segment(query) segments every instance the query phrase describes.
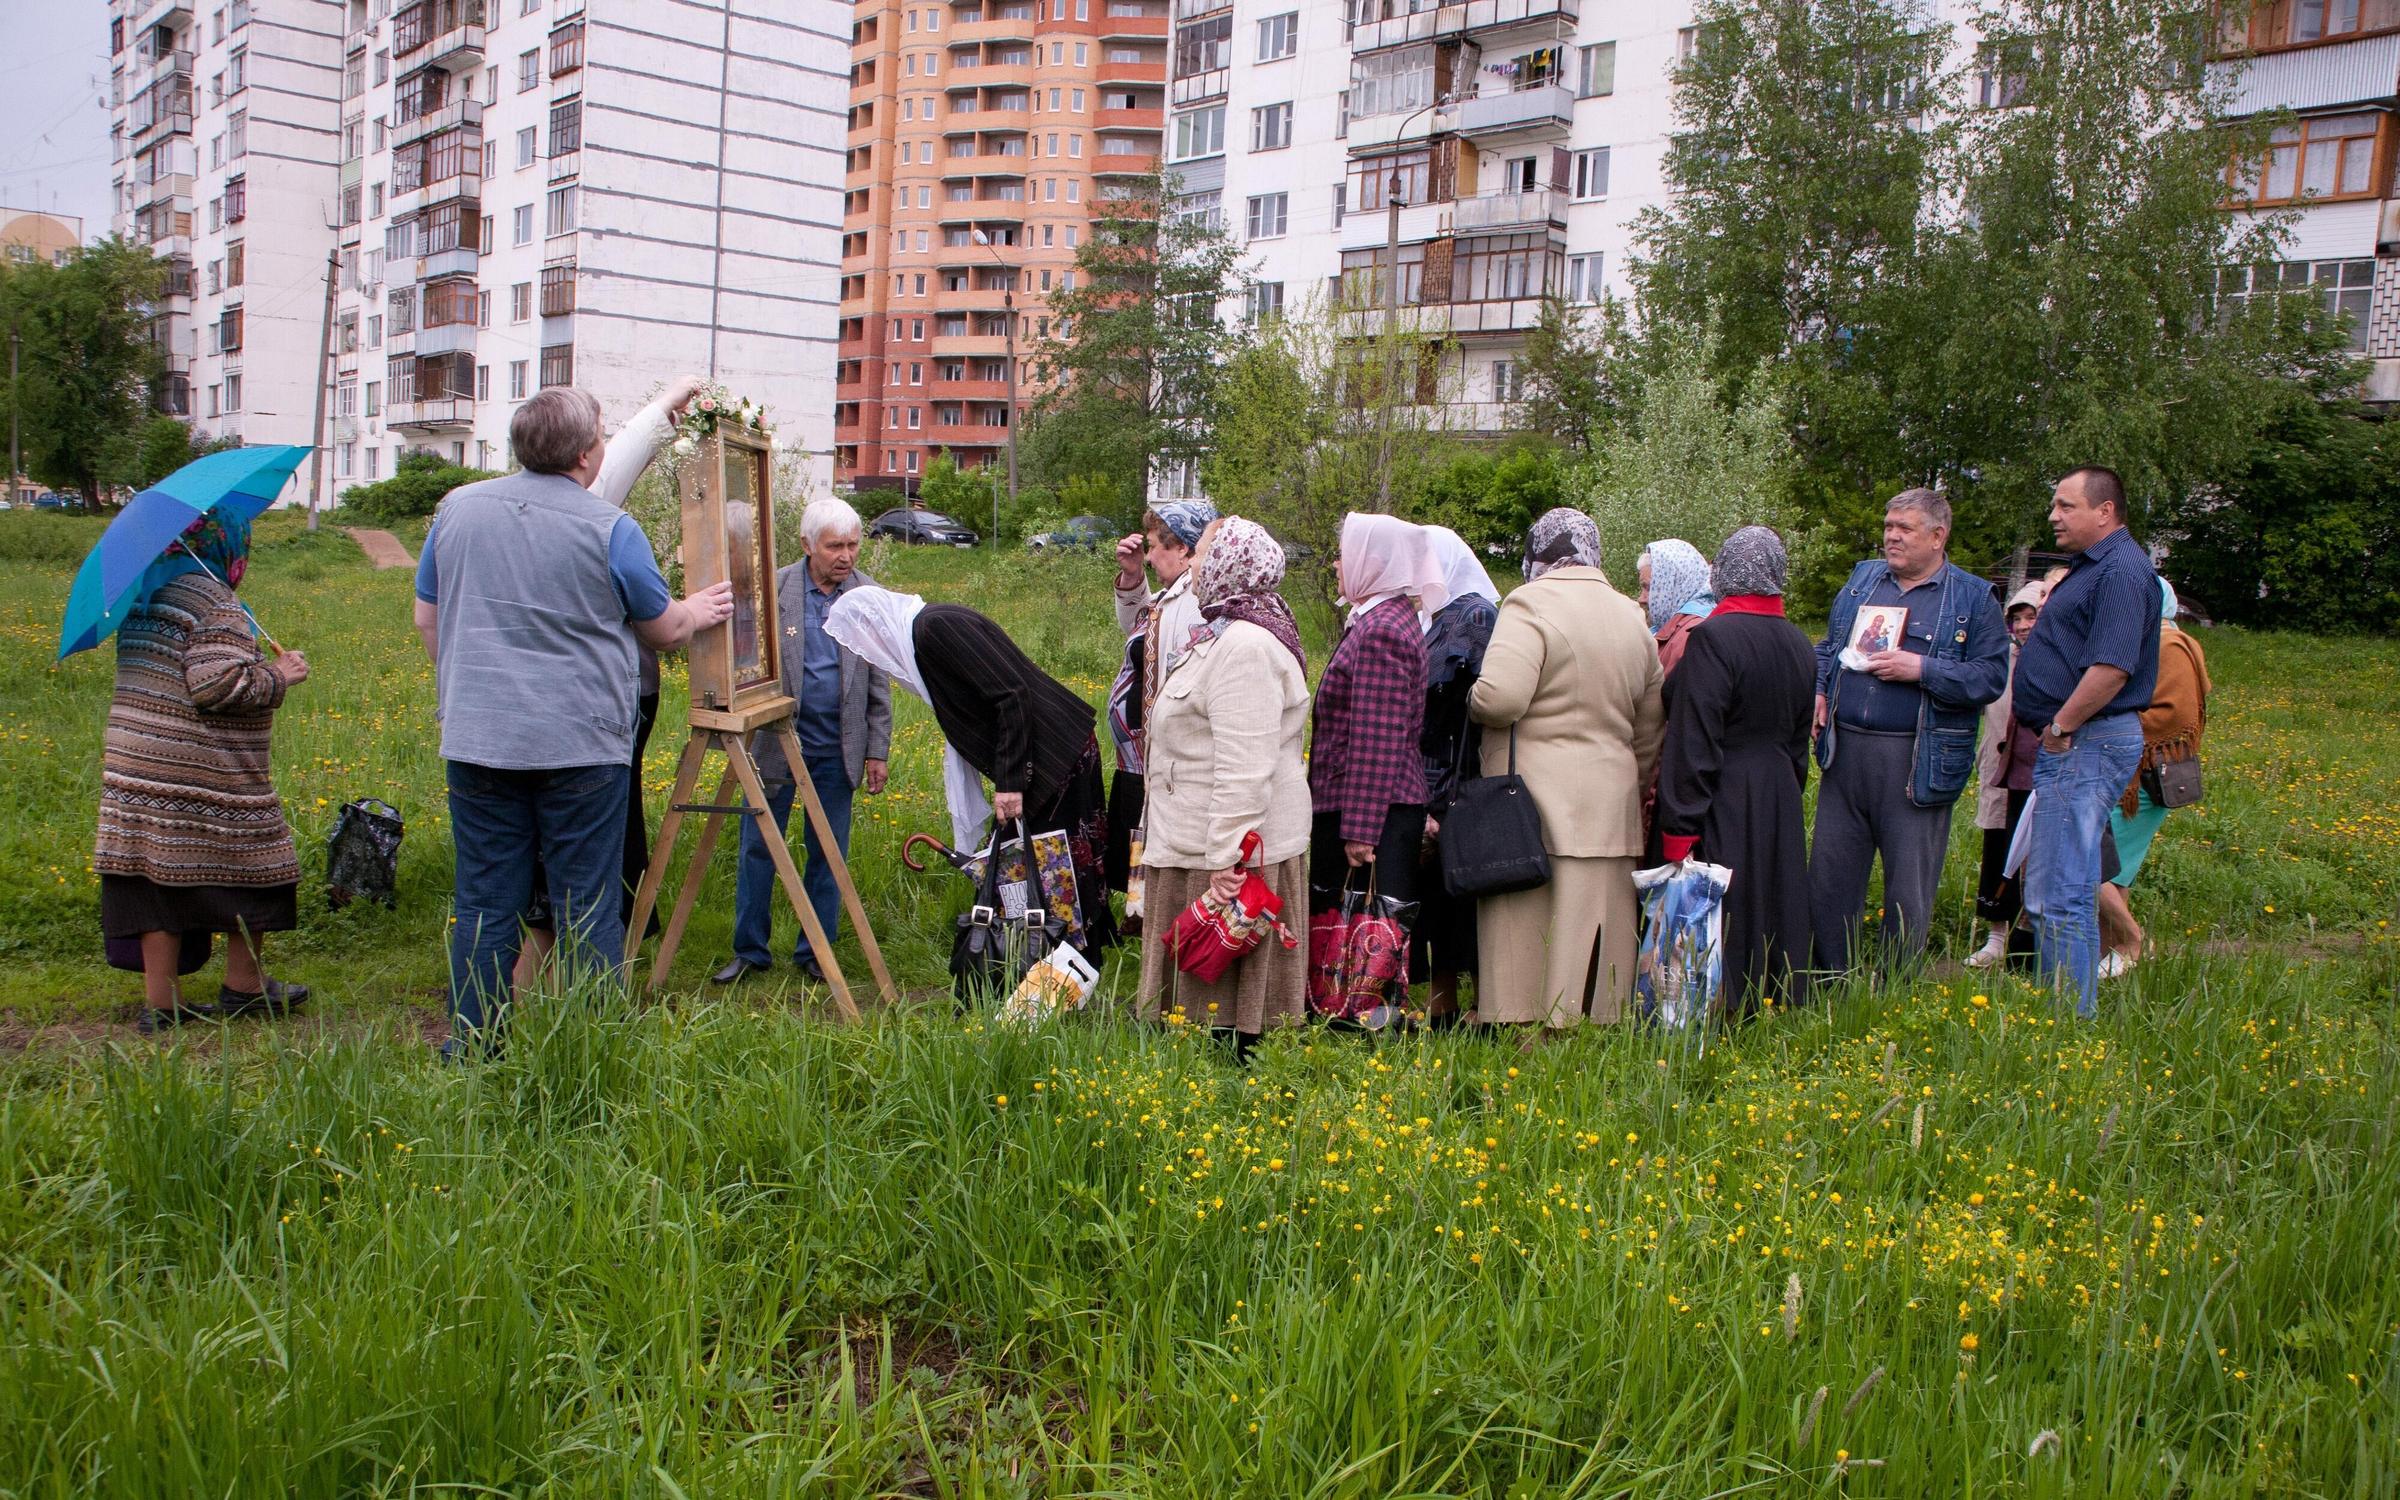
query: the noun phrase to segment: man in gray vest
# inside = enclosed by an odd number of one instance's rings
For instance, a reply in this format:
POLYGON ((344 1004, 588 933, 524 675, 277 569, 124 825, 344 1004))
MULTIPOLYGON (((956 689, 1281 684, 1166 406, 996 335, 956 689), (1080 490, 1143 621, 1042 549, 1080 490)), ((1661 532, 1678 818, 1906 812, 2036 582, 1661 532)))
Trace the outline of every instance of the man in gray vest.
POLYGON ((640 671, 637 644, 668 651, 731 615, 731 586, 722 584, 675 602, 638 523, 589 491, 606 451, 599 404, 582 390, 554 386, 525 401, 512 420, 510 438, 521 472, 459 488, 445 499, 427 536, 417 578, 416 626, 434 663, 455 851, 454 924, 450 938, 452 1039, 447 1056, 496 1041, 538 857, 560 933, 563 974, 614 976, 622 963, 621 862, 640 671))

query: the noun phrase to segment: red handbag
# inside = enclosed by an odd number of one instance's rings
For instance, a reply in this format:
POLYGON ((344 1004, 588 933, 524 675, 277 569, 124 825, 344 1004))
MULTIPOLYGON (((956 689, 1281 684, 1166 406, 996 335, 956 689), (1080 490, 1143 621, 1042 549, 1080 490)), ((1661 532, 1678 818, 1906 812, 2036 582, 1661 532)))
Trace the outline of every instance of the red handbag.
POLYGON ((1408 982, 1408 929, 1403 913, 1413 914, 1413 909, 1378 897, 1371 870, 1364 894, 1350 888, 1346 878, 1336 905, 1311 917, 1309 995, 1311 1007, 1329 1020, 1357 1020, 1404 995, 1408 982))
POLYGON ((1207 984, 1219 981, 1235 963, 1259 947, 1271 932, 1289 949, 1298 947, 1298 941, 1281 920, 1282 901, 1262 878, 1256 865, 1262 847, 1258 833, 1251 830, 1241 841, 1239 863, 1252 865, 1230 904, 1206 890, 1179 914, 1164 936, 1164 946, 1179 970, 1207 984))

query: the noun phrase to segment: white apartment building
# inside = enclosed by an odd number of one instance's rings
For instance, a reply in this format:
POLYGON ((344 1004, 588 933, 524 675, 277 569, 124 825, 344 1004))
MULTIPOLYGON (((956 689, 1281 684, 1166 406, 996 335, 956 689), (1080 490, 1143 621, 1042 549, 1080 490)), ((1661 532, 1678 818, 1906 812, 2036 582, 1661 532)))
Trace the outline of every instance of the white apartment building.
MULTIPOLYGON (((1255 317, 1347 300, 1382 307, 1386 267, 1397 261, 1402 325, 1438 336, 1440 357, 1419 384, 1457 430, 1492 432, 1509 427, 1525 338, 1547 293, 1581 304, 1631 293, 1627 268, 1641 211, 1666 202, 1665 155, 1675 124, 1672 70, 1696 42, 1692 0, 1452 0, 1175 0, 1166 143, 1185 213, 1212 215, 1242 247, 1255 287, 1223 315, 1255 317)), ((2317 286, 2332 306, 2354 314, 2354 347, 2375 359, 2369 395, 2400 400, 2400 203, 2394 202, 2395 110, 2400 110, 2400 0, 2290 0, 2257 8, 2251 31, 2223 37, 2220 61, 2243 114, 2290 107, 2304 118, 2281 132, 2256 194, 2261 204, 2299 209, 2287 263, 2226 271, 2220 293, 2244 296, 2268 284, 2317 286)), ((1931 8, 1972 58, 1971 10, 1943 0, 1931 8)), ((2006 106, 2007 79, 1986 73, 1970 80, 1970 107, 2006 106)), ((1158 476, 1162 492, 1189 492, 1193 474, 1158 476)))
MULTIPOLYGON (((308 138, 262 162, 265 102, 250 106, 247 200, 230 222, 264 234, 200 230, 189 254, 197 287, 190 414, 202 432, 237 432, 250 442, 310 442, 329 271, 334 284, 322 497, 389 474, 402 453, 422 449, 481 468, 509 465, 508 424, 518 403, 545 385, 573 383, 597 395, 611 424, 624 419, 677 372, 701 372, 767 404, 783 446, 805 455, 813 484, 829 474, 850 15, 840 0, 599 0, 293 0, 253 0, 247 30, 258 36, 270 16, 309 37, 309 71, 293 80, 288 110, 313 122, 308 138)), ((195 206, 234 190, 204 177, 195 206)), ((246 85, 255 100, 267 78, 250 58, 246 85)))

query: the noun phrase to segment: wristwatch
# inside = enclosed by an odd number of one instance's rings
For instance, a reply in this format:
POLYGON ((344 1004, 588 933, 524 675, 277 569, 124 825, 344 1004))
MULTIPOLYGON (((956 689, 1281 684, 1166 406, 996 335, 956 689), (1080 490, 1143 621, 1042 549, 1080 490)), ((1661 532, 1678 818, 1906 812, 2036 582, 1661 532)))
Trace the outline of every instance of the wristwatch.
POLYGON ((2047 728, 2046 735, 2064 741, 2070 741, 2073 737, 2073 732, 2066 729, 2053 718, 2047 728))

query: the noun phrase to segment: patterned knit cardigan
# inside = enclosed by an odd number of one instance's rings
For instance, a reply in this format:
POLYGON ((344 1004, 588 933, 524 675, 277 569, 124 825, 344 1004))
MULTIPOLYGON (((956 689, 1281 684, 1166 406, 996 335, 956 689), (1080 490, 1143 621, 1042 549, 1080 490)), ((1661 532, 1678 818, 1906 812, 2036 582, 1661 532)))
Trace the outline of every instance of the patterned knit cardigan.
POLYGON ((270 724, 287 686, 266 664, 249 621, 230 590, 205 575, 188 575, 164 585, 125 618, 119 630, 116 680, 106 733, 94 868, 105 875, 142 877, 162 886, 276 887, 297 882, 298 864, 292 835, 271 780, 270 724))

